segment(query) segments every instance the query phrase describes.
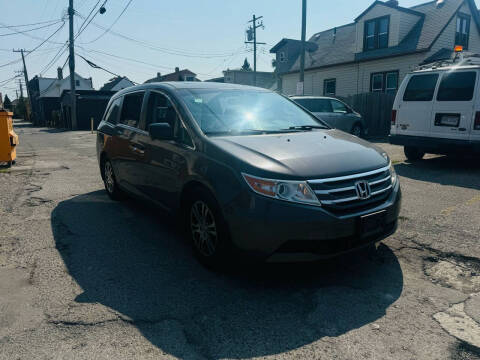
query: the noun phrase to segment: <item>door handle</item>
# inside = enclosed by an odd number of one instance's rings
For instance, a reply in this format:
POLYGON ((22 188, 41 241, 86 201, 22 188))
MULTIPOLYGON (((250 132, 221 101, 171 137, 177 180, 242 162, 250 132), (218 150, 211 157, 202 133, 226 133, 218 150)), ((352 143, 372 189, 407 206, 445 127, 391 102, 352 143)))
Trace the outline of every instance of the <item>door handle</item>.
POLYGON ((131 145, 129 147, 131 150, 137 154, 142 155, 144 155, 145 152, 143 148, 141 147, 143 146, 131 145))

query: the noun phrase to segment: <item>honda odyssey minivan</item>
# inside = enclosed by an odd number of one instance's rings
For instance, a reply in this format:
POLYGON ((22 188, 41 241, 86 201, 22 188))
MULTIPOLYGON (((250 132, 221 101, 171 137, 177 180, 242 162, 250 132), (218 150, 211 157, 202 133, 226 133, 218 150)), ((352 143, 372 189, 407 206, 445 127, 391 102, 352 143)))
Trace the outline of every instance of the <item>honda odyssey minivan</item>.
POLYGON ((113 199, 119 199, 126 193, 151 202, 180 216, 197 257, 207 265, 221 265, 234 254, 247 254, 252 257, 270 261, 308 261, 331 257, 375 244, 396 231, 401 199, 399 180, 386 153, 361 139, 331 128, 288 98, 264 89, 228 84, 193 82, 163 82, 130 87, 115 94, 109 102, 105 115, 98 128, 97 151, 101 174, 108 195, 113 199))

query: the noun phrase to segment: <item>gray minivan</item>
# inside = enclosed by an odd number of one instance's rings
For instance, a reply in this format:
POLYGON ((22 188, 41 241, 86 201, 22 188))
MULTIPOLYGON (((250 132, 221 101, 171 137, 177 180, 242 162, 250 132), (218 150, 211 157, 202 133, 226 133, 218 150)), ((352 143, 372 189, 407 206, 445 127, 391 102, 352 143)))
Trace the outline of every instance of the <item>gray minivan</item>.
POLYGON ((271 261, 315 260, 334 256, 377 243, 395 231, 400 208, 400 185, 389 158, 382 150, 361 139, 331 128, 291 100, 268 90, 237 85, 202 82, 163 82, 130 87, 113 95, 98 129, 97 152, 101 175, 108 195, 113 199, 120 199, 126 193, 151 202, 180 216, 195 253, 202 262, 209 265, 223 264, 233 254, 244 253, 271 261))

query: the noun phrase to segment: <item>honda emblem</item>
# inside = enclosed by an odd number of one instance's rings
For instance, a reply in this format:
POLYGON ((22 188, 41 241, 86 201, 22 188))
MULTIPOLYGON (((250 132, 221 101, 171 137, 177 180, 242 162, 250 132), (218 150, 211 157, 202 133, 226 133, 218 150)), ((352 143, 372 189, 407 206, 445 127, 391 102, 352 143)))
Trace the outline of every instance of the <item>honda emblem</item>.
POLYGON ((355 183, 355 187, 357 195, 360 200, 366 200, 370 198, 371 196, 371 190, 370 186, 368 182, 364 180, 363 180, 355 183))

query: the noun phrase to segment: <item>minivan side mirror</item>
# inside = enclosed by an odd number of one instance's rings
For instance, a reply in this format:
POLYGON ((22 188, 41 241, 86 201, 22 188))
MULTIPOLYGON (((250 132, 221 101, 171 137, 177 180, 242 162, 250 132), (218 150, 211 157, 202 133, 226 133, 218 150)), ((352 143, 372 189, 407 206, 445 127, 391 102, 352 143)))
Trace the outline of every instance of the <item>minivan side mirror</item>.
POLYGON ((174 136, 173 128, 167 123, 154 123, 149 125, 149 133, 150 135, 153 140, 172 140, 174 136))

